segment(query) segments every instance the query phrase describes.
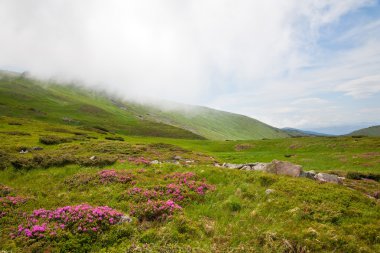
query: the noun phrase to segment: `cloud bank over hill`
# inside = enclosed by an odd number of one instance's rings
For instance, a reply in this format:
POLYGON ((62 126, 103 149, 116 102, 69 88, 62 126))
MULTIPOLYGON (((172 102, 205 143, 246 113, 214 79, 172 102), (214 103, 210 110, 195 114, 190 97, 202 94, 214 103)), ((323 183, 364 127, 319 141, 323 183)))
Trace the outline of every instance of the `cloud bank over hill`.
POLYGON ((380 77, 378 73, 380 66, 380 9, 378 1, 365 0, 330 1, 326 0, 296 1, 250 1, 246 0, 164 1, 143 0, 139 1, 92 1, 56 0, 17 1, 5 0, 0 2, 0 68, 20 70, 27 70, 41 78, 56 78, 68 81, 78 80, 88 85, 96 85, 129 97, 154 97, 188 103, 204 105, 248 115, 279 127, 321 127, 356 122, 380 121, 374 113, 380 111, 380 77))

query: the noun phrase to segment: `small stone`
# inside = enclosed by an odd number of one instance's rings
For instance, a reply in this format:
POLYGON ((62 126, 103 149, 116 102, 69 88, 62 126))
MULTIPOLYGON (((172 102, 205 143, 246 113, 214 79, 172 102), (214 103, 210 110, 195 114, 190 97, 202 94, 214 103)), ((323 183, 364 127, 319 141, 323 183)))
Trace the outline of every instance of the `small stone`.
POLYGON ((155 165, 160 164, 161 163, 157 160, 154 160, 149 163, 155 165))
POLYGON ((128 223, 132 222, 132 218, 127 215, 125 215, 121 217, 119 223, 123 223, 128 222, 128 223))
POLYGON ((172 158, 175 160, 182 160, 182 157, 178 155, 177 155, 172 158))
POLYGON ((91 156, 89 159, 93 161, 97 159, 97 157, 95 156, 91 156))
POLYGON ((300 177, 304 177, 306 178, 315 180, 315 178, 316 172, 312 170, 310 171, 303 171, 300 175, 300 177))
POLYGON ((296 207, 287 211, 290 213, 295 213, 299 211, 301 209, 298 207, 296 207))
POLYGON ((272 193, 276 191, 272 189, 266 189, 265 192, 267 195, 271 194, 272 193))
POLYGON ((22 150, 18 153, 22 154, 24 154, 28 153, 28 151, 26 148, 25 150, 22 150))

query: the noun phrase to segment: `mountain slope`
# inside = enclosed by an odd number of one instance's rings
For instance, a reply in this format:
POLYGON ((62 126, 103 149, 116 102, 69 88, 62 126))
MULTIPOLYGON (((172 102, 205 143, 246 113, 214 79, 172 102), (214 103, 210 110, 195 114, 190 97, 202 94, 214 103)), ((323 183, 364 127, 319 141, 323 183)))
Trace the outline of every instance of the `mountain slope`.
POLYGON ((42 82, 16 75, 2 73, 0 81, 0 115, 32 118, 40 120, 75 125, 93 127, 101 127, 111 131, 129 135, 171 137, 175 138, 224 140, 229 139, 233 140, 240 139, 284 138, 290 136, 280 130, 248 117, 240 115, 197 106, 188 106, 170 103, 170 107, 174 107, 177 109, 160 109, 155 105, 138 104, 134 102, 122 101, 100 93, 72 85, 60 85, 42 82))
POLYGON ((279 129, 270 126, 255 119, 245 116, 237 114, 221 111, 200 106, 191 106, 174 103, 162 102, 161 108, 152 104, 148 105, 146 104, 142 105, 137 103, 129 103, 129 106, 142 117, 186 129, 209 139, 218 140, 234 140, 261 139, 266 138, 270 139, 277 138, 285 138, 290 136, 279 129))
POLYGON ((291 136, 294 137, 300 137, 317 136, 332 136, 327 134, 311 131, 303 130, 292 128, 288 128, 288 127, 286 128, 282 128, 281 130, 285 132, 291 136))
POLYGON ((351 136, 361 136, 359 135, 366 136, 371 136, 376 137, 380 136, 380 125, 376 126, 372 126, 370 127, 357 130, 349 134, 351 136))
POLYGON ((47 85, 34 80, 18 77, 4 76, 0 80, 0 115, 16 117, 30 118, 55 123, 74 125, 92 128, 98 131, 110 131, 128 135, 149 136, 194 139, 203 139, 205 138, 183 129, 160 123, 140 119, 130 112, 119 108, 112 103, 107 97, 102 96, 98 93, 72 86, 51 85, 47 85))

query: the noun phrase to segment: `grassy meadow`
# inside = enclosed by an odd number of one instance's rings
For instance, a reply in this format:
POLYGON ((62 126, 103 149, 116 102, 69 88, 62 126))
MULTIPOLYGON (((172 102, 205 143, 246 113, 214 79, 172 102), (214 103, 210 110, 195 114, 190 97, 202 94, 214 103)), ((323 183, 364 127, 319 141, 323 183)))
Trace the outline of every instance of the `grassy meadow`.
MULTIPOLYGON (((127 136, 104 129, 67 125, 30 119, 2 116, 0 120, 0 150, 1 162, 0 181, 4 215, 0 219, 0 249, 6 252, 380 252, 380 202, 371 196, 380 190, 379 181, 366 179, 359 180, 347 179, 343 185, 321 183, 303 178, 293 178, 257 172, 234 170, 215 167, 214 163, 268 162, 274 159, 283 160, 302 165, 305 170, 328 171, 344 176, 356 171, 363 175, 380 175, 380 138, 371 137, 313 137, 247 141, 219 141, 127 136), (77 206, 85 203, 93 207, 107 206, 131 217, 133 222, 121 222, 114 224, 99 223, 99 232, 83 232, 73 220, 57 234, 45 234, 28 237, 18 231, 20 225, 27 226, 28 217, 37 209, 52 210, 67 206, 77 206), (173 198, 180 208, 170 208, 166 206, 173 198), (154 165, 146 164, 154 159, 164 163, 154 165), (5 201, 14 199, 8 197, 19 197, 16 204, 5 201), (173 156, 181 156, 181 161, 173 161, 173 156), (147 203, 160 206, 159 211, 147 203), (110 173, 117 176, 101 178, 110 173), (20 154, 20 150, 30 150, 24 154, 20 154)), ((48 228, 57 220, 47 222, 48 228)), ((41 225, 45 218, 37 221, 41 225)))

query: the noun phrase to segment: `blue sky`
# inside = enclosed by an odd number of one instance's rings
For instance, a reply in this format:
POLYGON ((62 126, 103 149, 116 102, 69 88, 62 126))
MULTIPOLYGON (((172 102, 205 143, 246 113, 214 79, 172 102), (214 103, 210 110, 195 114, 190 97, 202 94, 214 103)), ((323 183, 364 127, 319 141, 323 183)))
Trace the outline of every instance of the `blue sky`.
POLYGON ((0 69, 27 70, 39 78, 54 78, 64 81, 77 80, 91 87, 102 88, 129 99, 145 100, 149 98, 163 99, 190 104, 197 104, 247 115, 278 127, 291 127, 340 133, 362 126, 380 124, 380 2, 375 0, 337 0, 279 1, 275 0, 259 1, 240 0, 230 1, 225 0, 183 1, 165 0, 161 1, 145 0, 138 1, 62 0, 50 0, 21 1, 3 0, 0 5, 0 69))

